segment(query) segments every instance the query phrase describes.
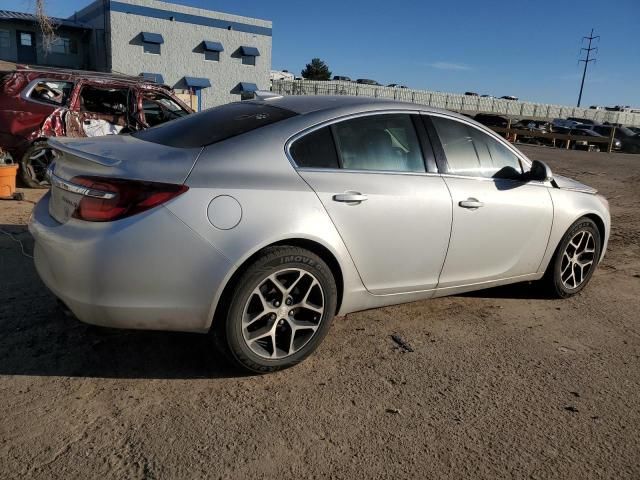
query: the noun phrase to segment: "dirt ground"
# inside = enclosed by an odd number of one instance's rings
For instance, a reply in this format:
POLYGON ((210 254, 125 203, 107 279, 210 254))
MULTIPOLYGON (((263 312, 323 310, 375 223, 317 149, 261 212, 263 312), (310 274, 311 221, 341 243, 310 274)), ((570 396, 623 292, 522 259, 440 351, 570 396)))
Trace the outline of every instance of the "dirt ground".
MULTIPOLYGON (((14 236, 0 235, 0 478, 84 478, 474 478, 640 478, 640 156, 566 151, 539 147, 521 147, 529 156, 547 161, 555 172, 570 175, 597 188, 611 200, 613 230, 608 254, 585 292, 568 300, 547 300, 531 285, 521 285, 357 313, 338 319, 318 352, 296 368, 266 376, 240 376, 214 355, 206 335, 117 331, 88 326, 66 318, 36 276, 31 259, 21 253, 20 239, 28 256, 33 245, 25 226, 32 206, 30 202, 0 202, 0 227, 14 236), (390 337, 397 332, 415 349, 412 353, 400 351, 390 337)), ((26 191, 28 200, 37 200, 38 192, 26 191)))

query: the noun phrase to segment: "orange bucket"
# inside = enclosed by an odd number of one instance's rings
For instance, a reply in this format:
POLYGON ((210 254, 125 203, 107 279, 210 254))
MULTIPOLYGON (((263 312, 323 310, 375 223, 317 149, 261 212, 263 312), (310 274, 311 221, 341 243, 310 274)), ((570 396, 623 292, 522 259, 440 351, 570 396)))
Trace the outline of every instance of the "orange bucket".
POLYGON ((11 197, 14 195, 16 188, 16 177, 18 168, 18 164, 8 164, 6 165, 0 164, 0 197, 11 197))

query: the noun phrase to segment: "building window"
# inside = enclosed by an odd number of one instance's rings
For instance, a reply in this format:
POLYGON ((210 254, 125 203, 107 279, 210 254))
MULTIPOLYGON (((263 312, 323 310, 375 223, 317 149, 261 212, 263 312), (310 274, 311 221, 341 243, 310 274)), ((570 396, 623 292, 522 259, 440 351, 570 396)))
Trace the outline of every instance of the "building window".
POLYGON ((9 48, 10 46, 10 40, 9 31, 5 30, 0 30, 0 48, 9 48))
POLYGON ((143 52, 148 54, 161 55, 161 45, 165 42, 161 34, 146 32, 141 32, 141 38, 143 46, 143 52))
POLYGON ((219 62, 220 58, 220 52, 218 51, 210 51, 206 50, 205 53, 205 59, 206 61, 210 61, 219 62))
POLYGON ((204 52, 205 60, 208 61, 213 61, 218 62, 220 59, 220 54, 224 49, 221 43, 216 41, 208 41, 206 40, 202 42, 202 47, 204 52))
POLYGON ((255 47, 241 46, 240 49, 242 64, 246 65, 255 66, 256 64, 256 57, 260 56, 259 50, 255 47))
POLYGON ((241 97, 241 100, 249 100, 255 98, 255 93, 258 89, 257 85, 253 83, 247 82, 239 82, 237 89, 237 93, 240 93, 241 97))
POLYGON ((66 54, 78 54, 78 45, 77 40, 63 37, 58 37, 52 42, 51 46, 51 50, 53 53, 66 54))
POLYGON ((161 45, 159 44, 147 42, 143 42, 143 49, 144 53, 159 55, 161 54, 161 45))
POLYGON ((21 32, 20 35, 20 45, 23 46, 33 46, 33 34, 31 33, 21 32))

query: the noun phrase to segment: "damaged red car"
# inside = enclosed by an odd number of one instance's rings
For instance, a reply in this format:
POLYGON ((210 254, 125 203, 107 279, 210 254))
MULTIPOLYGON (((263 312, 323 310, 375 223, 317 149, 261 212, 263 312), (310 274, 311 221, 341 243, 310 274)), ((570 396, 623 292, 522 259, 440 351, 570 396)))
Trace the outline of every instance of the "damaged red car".
POLYGON ((86 137, 130 133, 190 114, 194 111, 176 97, 170 88, 139 77, 83 71, 75 71, 33 66, 13 65, 13 68, 0 70, 0 155, 10 155, 15 163, 20 164, 20 177, 25 187, 44 188, 49 187, 45 171, 53 158, 46 140, 50 137, 86 137))

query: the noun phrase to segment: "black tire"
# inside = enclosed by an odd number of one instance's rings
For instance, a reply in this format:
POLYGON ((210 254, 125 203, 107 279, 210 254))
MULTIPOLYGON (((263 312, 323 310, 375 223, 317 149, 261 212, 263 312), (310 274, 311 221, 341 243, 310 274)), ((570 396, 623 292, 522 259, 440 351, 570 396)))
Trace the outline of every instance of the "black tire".
POLYGON ((51 162, 51 150, 48 146, 46 140, 40 140, 33 143, 24 154, 20 162, 20 178, 25 187, 32 188, 49 188, 50 185, 45 176, 47 168, 51 162), (40 152, 43 152, 41 159, 37 161, 33 160, 34 155, 36 155, 40 152))
MULTIPOLYGON (((337 299, 337 289, 335 280, 330 269, 322 259, 310 251, 301 248, 289 246, 268 247, 261 252, 252 264, 247 267, 230 288, 230 292, 222 305, 223 310, 214 321, 212 331, 216 345, 236 366, 253 373, 266 373, 294 366, 310 355, 321 342, 328 331, 336 311, 337 299), (317 329, 300 349, 283 358, 265 358, 255 352, 244 338, 242 322, 245 309, 249 304, 256 288, 262 285, 270 275, 289 269, 299 269, 315 277, 321 288, 323 299, 323 312, 317 321, 317 329)), ((285 323, 278 317, 273 322, 285 323)), ((274 351, 275 341, 270 341, 274 351)), ((274 323, 267 323, 265 328, 274 323)))
POLYGON ((600 257, 602 241, 599 230, 593 220, 586 217, 582 217, 575 222, 567 231, 560 242, 543 278, 543 283, 550 295, 557 298, 567 298, 576 294, 583 290, 590 280, 597 266, 600 257), (594 241, 593 250, 593 262, 588 269, 583 275, 581 281, 575 288, 571 288, 564 283, 562 276, 563 270, 567 267, 566 262, 566 258, 563 262, 564 255, 570 242, 581 232, 585 232, 591 235, 594 241))

